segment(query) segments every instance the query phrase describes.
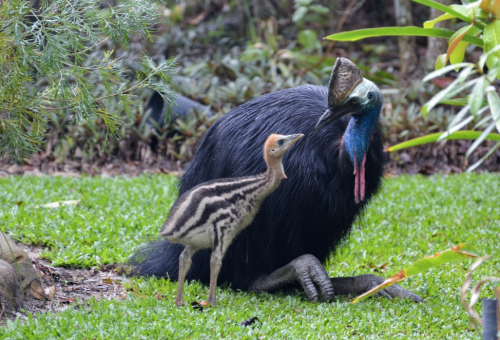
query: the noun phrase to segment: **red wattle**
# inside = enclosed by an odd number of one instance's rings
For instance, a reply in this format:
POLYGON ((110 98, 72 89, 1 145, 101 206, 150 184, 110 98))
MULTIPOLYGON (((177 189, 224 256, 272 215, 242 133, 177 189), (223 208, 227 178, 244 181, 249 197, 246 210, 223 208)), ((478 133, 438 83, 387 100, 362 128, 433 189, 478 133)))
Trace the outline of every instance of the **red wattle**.
POLYGON ((361 165, 361 166, 359 178, 360 184, 360 201, 364 200, 365 194, 365 168, 366 156, 365 154, 361 165))
POLYGON ((360 169, 358 169, 358 164, 355 149, 354 150, 354 164, 355 186, 354 192, 355 196, 355 200, 356 204, 358 204, 364 199, 365 193, 365 169, 366 155, 364 155, 363 160, 361 164, 360 169))
POLYGON ((354 166, 355 184, 354 192, 355 196, 355 200, 356 204, 358 204, 360 200, 359 199, 359 174, 357 164, 358 163, 357 160, 355 149, 354 150, 354 166))

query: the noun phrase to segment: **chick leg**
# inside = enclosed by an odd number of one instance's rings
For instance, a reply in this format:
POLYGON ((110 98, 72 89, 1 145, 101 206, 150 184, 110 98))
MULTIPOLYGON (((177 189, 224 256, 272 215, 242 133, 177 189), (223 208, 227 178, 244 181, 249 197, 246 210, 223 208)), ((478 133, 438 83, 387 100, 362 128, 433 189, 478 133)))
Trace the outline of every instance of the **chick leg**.
POLYGON ((234 236, 232 234, 231 229, 231 225, 225 223, 216 228, 215 233, 215 239, 213 253, 212 251, 210 262, 210 283, 209 290, 208 301, 212 306, 216 306, 216 295, 217 281, 218 277, 221 267, 223 258, 234 236))
POLYGON ((217 280, 220 270, 222 263, 223 255, 222 251, 214 250, 211 255, 210 264, 210 283, 209 290, 208 301, 212 306, 216 306, 216 294, 217 280))
POLYGON ((184 304, 183 297, 183 288, 185 279, 188 271, 189 271, 192 261, 192 257, 197 250, 187 245, 180 256, 179 261, 179 267, 178 282, 177 293, 175 303, 177 306, 181 306, 184 304))

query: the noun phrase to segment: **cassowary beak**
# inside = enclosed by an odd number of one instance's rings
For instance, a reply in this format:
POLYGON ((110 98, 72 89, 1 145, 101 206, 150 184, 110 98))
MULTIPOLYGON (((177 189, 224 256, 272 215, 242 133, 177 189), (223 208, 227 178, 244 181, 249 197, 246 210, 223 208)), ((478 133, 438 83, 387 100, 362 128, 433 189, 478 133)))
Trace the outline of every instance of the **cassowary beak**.
POLYGON ((327 109, 323 115, 320 118, 315 127, 315 132, 319 131, 324 127, 337 120, 349 114, 348 111, 340 109, 333 112, 329 109, 327 109))

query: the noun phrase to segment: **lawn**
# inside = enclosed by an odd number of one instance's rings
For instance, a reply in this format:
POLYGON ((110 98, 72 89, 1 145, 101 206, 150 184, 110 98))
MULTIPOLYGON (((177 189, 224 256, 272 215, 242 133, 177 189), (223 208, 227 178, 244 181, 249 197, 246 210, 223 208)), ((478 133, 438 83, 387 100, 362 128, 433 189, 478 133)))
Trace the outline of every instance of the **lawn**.
MULTIPOLYGON (((471 261, 446 265, 410 279, 403 286, 422 296, 425 302, 417 304, 401 299, 372 298, 353 305, 348 304, 352 297, 337 296, 332 303, 311 304, 302 292, 295 291, 260 295, 223 288, 218 289, 218 307, 196 312, 189 304, 180 308, 174 307, 175 283, 153 279, 134 279, 132 283, 134 290, 125 301, 93 301, 57 314, 43 314, 28 320, 9 321, 0 330, 0 338, 17 339, 48 339, 52 338, 81 339, 155 339, 213 339, 217 338, 240 339, 350 339, 481 339, 480 331, 471 329, 465 312, 460 304, 459 291, 471 261), (257 316, 260 321, 248 327, 239 326, 239 322, 257 316)), ((17 240, 47 246, 43 256, 58 266, 86 267, 125 261, 139 244, 156 236, 159 228, 176 196, 176 179, 168 176, 141 176, 134 178, 101 178, 13 177, 0 179, 0 228, 17 240), (39 206, 49 202, 81 199, 80 205, 48 209, 39 206)), ((500 234, 500 177, 495 174, 473 174, 444 177, 405 176, 386 180, 384 190, 370 206, 362 220, 357 223, 350 236, 325 265, 332 277, 372 273, 388 276, 422 257, 464 242, 472 243, 481 253, 492 255, 492 259, 478 270, 475 281, 481 276, 498 275, 500 252, 498 241, 500 234)), ((186 302, 204 300, 209 288, 191 281, 185 292, 186 302)), ((492 285, 484 291, 491 297, 492 285)))

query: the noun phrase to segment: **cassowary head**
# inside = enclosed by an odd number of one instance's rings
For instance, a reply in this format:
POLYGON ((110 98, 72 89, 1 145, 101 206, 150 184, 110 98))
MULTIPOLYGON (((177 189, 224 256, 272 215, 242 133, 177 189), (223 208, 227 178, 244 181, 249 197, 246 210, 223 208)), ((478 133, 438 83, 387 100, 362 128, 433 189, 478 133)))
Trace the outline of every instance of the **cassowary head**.
POLYGON ((343 136, 343 145, 349 156, 351 164, 354 168, 355 182, 355 200, 357 204, 364 199, 365 191, 365 163, 371 137, 382 106, 382 96, 380 91, 374 83, 362 77, 360 71, 353 62, 345 58, 338 58, 333 68, 329 84, 328 103, 328 108, 325 113, 321 116, 316 126, 316 132, 329 125, 341 117, 352 114, 352 118, 343 136))

